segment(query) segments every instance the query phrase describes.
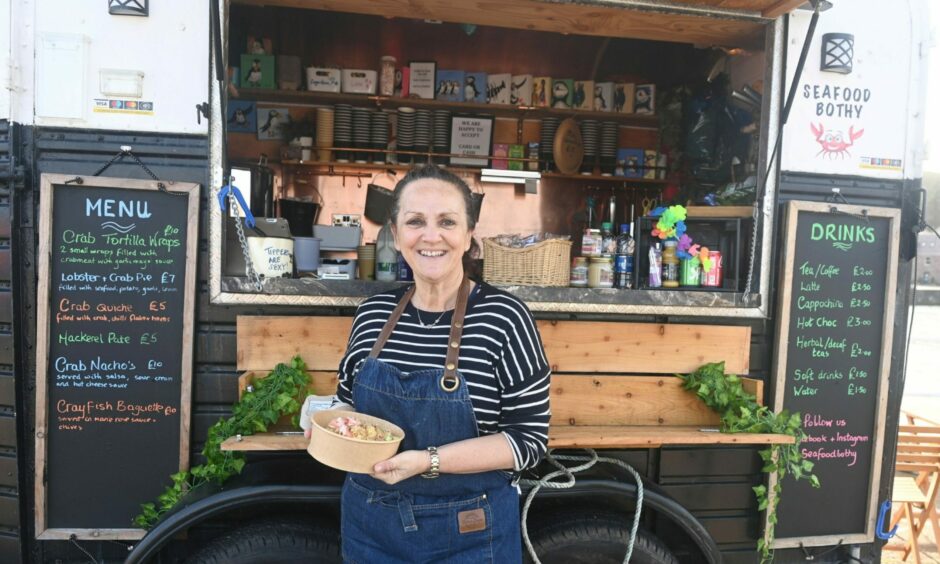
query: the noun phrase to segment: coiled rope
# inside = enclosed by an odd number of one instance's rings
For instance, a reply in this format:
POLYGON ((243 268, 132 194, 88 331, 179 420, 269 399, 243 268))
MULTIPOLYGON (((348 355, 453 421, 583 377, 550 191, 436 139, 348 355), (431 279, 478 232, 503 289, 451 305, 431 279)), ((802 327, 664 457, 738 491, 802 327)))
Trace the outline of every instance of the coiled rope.
POLYGON ((532 487, 527 496, 523 506, 521 517, 521 524, 523 540, 530 556, 535 564, 541 563, 528 536, 527 517, 530 506, 534 498, 543 487, 553 489, 567 489, 575 486, 575 479, 574 474, 589 469, 599 462, 611 463, 620 467, 631 473, 637 484, 637 499, 631 531, 623 564, 628 564, 632 555, 634 545, 639 526, 644 494, 641 476, 630 465, 618 459, 606 457, 599 457, 594 449, 584 449, 590 456, 568 455, 553 455, 551 449, 546 453, 545 461, 558 469, 536 480, 520 479, 519 483, 532 487), (584 463, 576 466, 567 467, 560 463, 559 459, 584 463), (564 475, 565 481, 555 482, 551 481, 564 475))

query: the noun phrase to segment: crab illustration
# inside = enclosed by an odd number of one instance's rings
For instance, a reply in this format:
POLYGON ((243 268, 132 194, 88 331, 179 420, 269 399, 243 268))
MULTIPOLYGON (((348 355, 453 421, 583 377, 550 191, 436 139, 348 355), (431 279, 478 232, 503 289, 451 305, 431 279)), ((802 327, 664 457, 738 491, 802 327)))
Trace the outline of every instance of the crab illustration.
POLYGON ((816 137, 816 141, 820 144, 821 149, 816 156, 824 154, 826 157, 831 159, 836 157, 843 158, 852 154, 847 149, 855 144, 853 143, 863 135, 864 128, 856 132, 853 125, 849 127, 847 140, 842 131, 829 129, 828 131, 821 122, 817 125, 811 123, 810 126, 812 131, 816 137))

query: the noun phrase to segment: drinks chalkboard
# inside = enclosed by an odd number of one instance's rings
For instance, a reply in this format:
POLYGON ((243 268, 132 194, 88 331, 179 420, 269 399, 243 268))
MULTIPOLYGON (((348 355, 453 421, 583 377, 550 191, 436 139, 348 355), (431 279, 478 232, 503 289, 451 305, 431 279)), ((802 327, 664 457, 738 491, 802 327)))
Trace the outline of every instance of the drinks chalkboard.
POLYGON ((779 287, 778 327, 775 367, 774 407, 800 413, 807 439, 800 445, 803 457, 813 462, 822 487, 814 490, 806 481, 785 480, 777 514, 776 547, 820 546, 873 540, 882 454, 898 250, 899 210, 789 201, 786 215, 784 255, 779 287))
POLYGON ((168 483, 169 475, 187 467, 193 317, 199 188, 197 184, 165 183, 123 179, 43 175, 41 183, 37 350, 36 463, 36 533, 38 538, 140 539, 144 531, 132 528, 131 519, 140 511, 139 505, 157 497, 168 483))

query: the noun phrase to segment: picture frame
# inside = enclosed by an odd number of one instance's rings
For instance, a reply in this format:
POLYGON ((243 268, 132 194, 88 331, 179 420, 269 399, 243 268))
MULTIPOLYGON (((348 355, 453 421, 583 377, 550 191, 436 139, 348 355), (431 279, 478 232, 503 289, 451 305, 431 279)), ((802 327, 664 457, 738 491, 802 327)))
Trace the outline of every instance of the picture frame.
POLYGON ((241 61, 239 82, 243 88, 252 88, 275 89, 275 58, 273 55, 261 54, 242 54, 240 60, 241 61))
POLYGON ((432 100, 435 99, 436 72, 436 63, 432 61, 412 61, 409 65, 409 83, 408 96, 414 98, 428 99, 432 100))
POLYGON ((460 166, 487 167, 489 163, 489 158, 493 131, 494 117, 489 115, 456 115, 452 117, 450 153, 457 156, 450 156, 450 165, 460 166))
POLYGON ((230 100, 227 107, 226 114, 226 123, 227 131, 231 133, 255 133, 257 130, 257 117, 256 104, 252 101, 230 100))
POLYGON ((257 137, 259 141, 282 140, 284 135, 282 127, 291 121, 289 109, 285 107, 278 108, 272 107, 259 108, 259 106, 256 110, 257 116, 257 137))

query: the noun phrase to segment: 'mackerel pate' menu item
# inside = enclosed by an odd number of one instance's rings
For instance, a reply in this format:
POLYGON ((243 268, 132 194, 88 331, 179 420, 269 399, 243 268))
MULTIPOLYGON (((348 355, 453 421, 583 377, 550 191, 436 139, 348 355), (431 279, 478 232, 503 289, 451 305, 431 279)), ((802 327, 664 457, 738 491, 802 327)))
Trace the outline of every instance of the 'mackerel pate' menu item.
POLYGON ((46 499, 43 529, 82 529, 133 530, 131 520, 140 510, 140 504, 155 499, 167 485, 169 476, 187 465, 181 444, 189 445, 181 430, 188 429, 188 404, 191 370, 194 252, 197 233, 191 218, 198 205, 198 185, 169 184, 168 191, 155 190, 156 182, 87 178, 79 185, 44 176, 43 203, 43 237, 45 242, 39 301, 45 317, 38 330, 46 333, 45 350, 40 350, 42 375, 45 413, 43 444, 46 499))
POLYGON ((800 449, 805 459, 812 461, 822 488, 814 489, 805 481, 786 480, 778 511, 777 546, 837 544, 833 537, 852 543, 871 539, 881 460, 887 373, 892 335, 891 329, 898 245, 897 210, 798 202, 788 203, 785 253, 778 308, 779 338, 776 354, 775 408, 799 412, 806 435, 800 449))

